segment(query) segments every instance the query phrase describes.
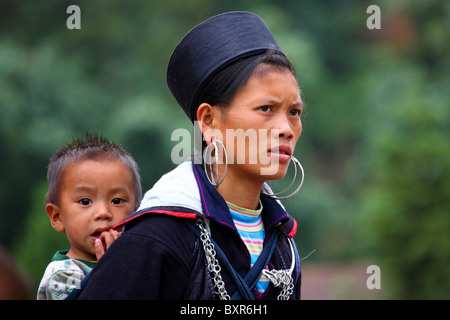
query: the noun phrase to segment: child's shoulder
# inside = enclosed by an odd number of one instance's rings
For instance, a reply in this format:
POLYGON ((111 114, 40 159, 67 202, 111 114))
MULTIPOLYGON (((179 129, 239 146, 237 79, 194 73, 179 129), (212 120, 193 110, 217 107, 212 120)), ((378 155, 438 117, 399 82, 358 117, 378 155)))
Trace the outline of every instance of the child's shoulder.
POLYGON ((48 265, 44 273, 44 275, 40 283, 38 291, 38 299, 54 299, 58 300, 63 299, 74 289, 78 287, 86 275, 93 269, 81 261, 67 257, 63 252, 57 252, 54 256, 52 260, 48 265))
POLYGON ((95 263, 77 259, 73 259, 67 256, 67 251, 57 251, 51 261, 47 267, 44 275, 48 274, 51 276, 55 276, 60 273, 67 274, 65 275, 70 276, 73 274, 82 274, 84 278, 92 269, 95 263))

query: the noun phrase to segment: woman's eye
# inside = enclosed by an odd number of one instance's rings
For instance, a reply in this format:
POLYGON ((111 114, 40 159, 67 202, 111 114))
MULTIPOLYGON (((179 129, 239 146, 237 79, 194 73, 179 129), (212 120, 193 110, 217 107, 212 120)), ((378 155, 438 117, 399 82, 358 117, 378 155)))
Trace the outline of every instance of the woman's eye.
POLYGON ((86 206, 92 204, 92 201, 91 200, 87 198, 84 198, 78 201, 81 205, 82 205, 86 206))
POLYGON ((113 204, 118 205, 124 202, 125 202, 125 200, 120 198, 114 198, 112 201, 113 204))
POLYGON ((298 109, 294 109, 290 111, 290 115, 293 116, 300 116, 302 111, 298 109))
POLYGON ((257 109, 264 112, 269 112, 271 109, 271 107, 269 106, 262 106, 257 109))

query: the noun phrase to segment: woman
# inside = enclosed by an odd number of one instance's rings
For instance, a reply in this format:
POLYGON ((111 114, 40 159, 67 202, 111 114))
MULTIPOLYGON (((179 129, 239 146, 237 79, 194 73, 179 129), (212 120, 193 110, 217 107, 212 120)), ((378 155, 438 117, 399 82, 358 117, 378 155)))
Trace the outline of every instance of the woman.
MULTIPOLYGON (((281 178, 285 175, 302 128, 300 118, 303 106, 293 67, 284 55, 264 22, 254 14, 246 12, 229 12, 208 19, 191 30, 175 48, 168 65, 167 82, 172 93, 189 118, 202 133, 205 143, 193 162, 185 162, 164 176, 146 193, 138 211, 118 226, 123 228, 123 233, 109 249, 91 273, 80 296, 83 299, 300 299, 300 263, 293 239, 297 223, 285 211, 265 181, 281 178)), ((297 160, 292 160, 296 169, 301 167, 297 160)))

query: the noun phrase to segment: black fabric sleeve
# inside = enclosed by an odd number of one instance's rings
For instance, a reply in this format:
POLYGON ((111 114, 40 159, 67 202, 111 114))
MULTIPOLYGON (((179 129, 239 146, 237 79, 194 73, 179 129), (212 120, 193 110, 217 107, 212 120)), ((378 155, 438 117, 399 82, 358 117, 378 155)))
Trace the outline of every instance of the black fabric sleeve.
POLYGON ((180 219, 159 215, 150 215, 135 222, 121 235, 106 252, 91 272, 90 278, 78 299, 131 299, 135 300, 144 299, 182 299, 187 287, 192 266, 192 252, 194 251, 195 237, 185 224, 180 219))

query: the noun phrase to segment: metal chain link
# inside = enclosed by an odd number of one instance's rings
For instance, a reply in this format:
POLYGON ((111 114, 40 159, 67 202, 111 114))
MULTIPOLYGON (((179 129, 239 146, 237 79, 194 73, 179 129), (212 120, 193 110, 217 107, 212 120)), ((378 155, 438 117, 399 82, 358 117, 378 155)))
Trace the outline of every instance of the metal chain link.
POLYGON ((197 219, 196 224, 200 230, 200 239, 202 243, 207 261, 208 271, 212 274, 216 292, 221 300, 230 300, 230 297, 226 291, 225 284, 220 274, 221 268, 218 261, 216 257, 216 253, 214 245, 210 239, 209 233, 201 219, 197 219))
POLYGON ((289 270, 286 269, 282 270, 270 270, 270 271, 266 269, 261 272, 264 274, 275 287, 282 287, 282 290, 278 296, 276 300, 289 300, 289 299, 293 292, 294 287, 292 275, 295 265, 295 261, 294 250, 291 242, 288 240, 289 245, 290 245, 292 261, 291 266, 289 270))
MULTIPOLYGON (((225 284, 220 274, 221 268, 217 259, 214 244, 211 242, 209 233, 203 220, 197 218, 196 224, 200 230, 200 239, 202 243, 207 261, 208 271, 212 274, 216 292, 221 300, 230 300, 230 297, 226 291, 225 284)), ((295 264, 295 258, 292 244, 288 241, 291 248, 292 264, 290 270, 263 270, 262 272, 275 287, 282 287, 282 290, 276 299, 280 300, 289 300, 289 299, 293 292, 294 287, 292 275, 295 264)))
POLYGON ((289 300, 289 299, 293 292, 294 287, 293 280, 291 274, 288 270, 263 270, 263 273, 275 287, 282 287, 282 290, 276 299, 280 300, 289 300))

